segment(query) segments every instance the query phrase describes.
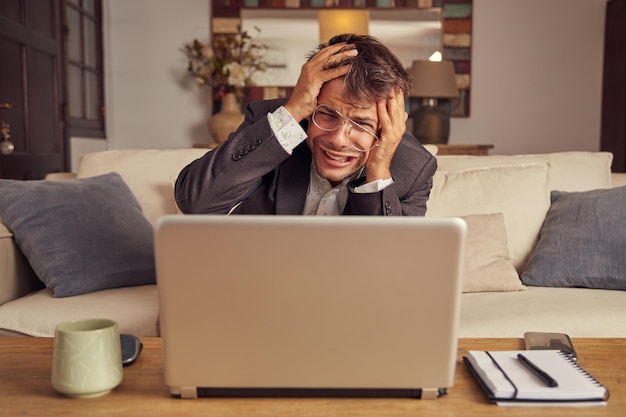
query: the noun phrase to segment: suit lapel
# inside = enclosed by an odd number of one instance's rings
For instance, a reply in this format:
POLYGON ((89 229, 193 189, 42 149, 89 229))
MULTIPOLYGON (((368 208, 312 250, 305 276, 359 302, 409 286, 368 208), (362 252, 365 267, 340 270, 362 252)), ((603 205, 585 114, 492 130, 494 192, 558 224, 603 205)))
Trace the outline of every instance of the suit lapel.
POLYGON ((310 166, 312 161, 310 151, 305 141, 294 150, 293 155, 284 162, 280 167, 277 181, 276 202, 276 214, 299 215, 303 213, 306 195, 309 186, 310 166))

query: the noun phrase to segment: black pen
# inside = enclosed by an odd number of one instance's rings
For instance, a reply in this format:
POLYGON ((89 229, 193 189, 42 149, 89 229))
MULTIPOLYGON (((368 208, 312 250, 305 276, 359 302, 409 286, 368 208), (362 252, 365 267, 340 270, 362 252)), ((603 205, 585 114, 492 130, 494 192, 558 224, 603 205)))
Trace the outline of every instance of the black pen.
POLYGON ((518 360, 530 370, 545 383, 548 387, 557 387, 558 385, 557 381, 548 374, 533 363, 526 357, 521 354, 517 355, 518 360))

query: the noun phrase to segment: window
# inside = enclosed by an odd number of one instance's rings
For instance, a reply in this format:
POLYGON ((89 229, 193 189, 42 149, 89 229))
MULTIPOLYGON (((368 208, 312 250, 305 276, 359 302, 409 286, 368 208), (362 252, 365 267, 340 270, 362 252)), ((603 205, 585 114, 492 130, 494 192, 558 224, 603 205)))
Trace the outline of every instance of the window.
POLYGON ((71 136, 105 138, 104 82, 102 36, 102 0, 66 0, 65 7, 65 19, 66 33, 65 42, 67 61, 67 84, 68 94, 69 132, 71 136))

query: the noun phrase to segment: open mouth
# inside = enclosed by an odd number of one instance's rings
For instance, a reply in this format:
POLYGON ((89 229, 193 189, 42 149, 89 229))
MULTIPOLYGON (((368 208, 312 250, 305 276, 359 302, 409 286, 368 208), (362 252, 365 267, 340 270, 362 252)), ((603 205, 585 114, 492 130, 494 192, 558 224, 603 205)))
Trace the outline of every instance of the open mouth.
POLYGON ((347 162, 352 159, 352 158, 346 155, 334 154, 327 152, 325 152, 325 154, 328 158, 338 162, 344 163, 347 162))
POLYGON ((335 146, 334 144, 323 141, 318 138, 314 142, 315 151, 320 159, 320 162, 324 161, 330 168, 343 168, 352 164, 362 156, 347 146, 335 146))
POLYGON ((333 162, 335 162, 341 164, 348 164, 352 162, 355 158, 355 157, 350 155, 339 153, 331 152, 324 150, 323 152, 327 159, 333 162))

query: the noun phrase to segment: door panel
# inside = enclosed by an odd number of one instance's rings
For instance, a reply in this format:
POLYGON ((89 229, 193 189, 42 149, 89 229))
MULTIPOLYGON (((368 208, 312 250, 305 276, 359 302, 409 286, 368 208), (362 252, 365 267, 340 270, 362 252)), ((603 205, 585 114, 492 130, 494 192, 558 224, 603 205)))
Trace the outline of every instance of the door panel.
POLYGON ((68 171, 67 138, 66 127, 62 110, 65 104, 63 43, 62 34, 62 0, 0 0, 0 89, 0 103, 15 103, 11 109, 0 109, 0 121, 9 123, 11 139, 16 149, 9 155, 0 155, 0 177, 18 179, 42 179, 48 172, 68 171))
POLYGON ((4 0, 0 2, 0 16, 4 16, 7 18, 17 22, 19 21, 20 11, 20 2, 16 0, 4 0))
POLYGON ((57 100, 58 94, 56 90, 57 66, 56 57, 41 51, 30 50, 26 62, 29 82, 28 95, 28 104, 29 116, 38 122, 31 125, 28 137, 30 148, 38 152, 59 153, 61 145, 58 141, 50 141, 50 133, 59 130, 57 121, 59 117, 57 100))

